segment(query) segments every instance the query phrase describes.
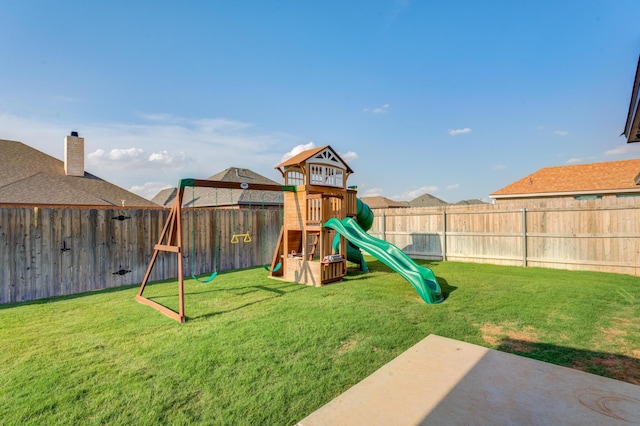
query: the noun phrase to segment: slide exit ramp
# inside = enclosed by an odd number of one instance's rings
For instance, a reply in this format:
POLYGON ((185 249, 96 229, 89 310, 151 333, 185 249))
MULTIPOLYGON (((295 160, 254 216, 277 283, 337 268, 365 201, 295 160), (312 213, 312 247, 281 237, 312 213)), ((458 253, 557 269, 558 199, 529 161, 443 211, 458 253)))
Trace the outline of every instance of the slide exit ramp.
POLYGON ((347 217, 341 221, 336 218, 329 219, 324 226, 335 230, 350 242, 364 250, 385 264, 398 273, 410 283, 425 302, 429 304, 436 304, 444 301, 444 296, 433 272, 428 268, 418 265, 399 248, 392 244, 374 237, 365 232, 354 219, 347 217))

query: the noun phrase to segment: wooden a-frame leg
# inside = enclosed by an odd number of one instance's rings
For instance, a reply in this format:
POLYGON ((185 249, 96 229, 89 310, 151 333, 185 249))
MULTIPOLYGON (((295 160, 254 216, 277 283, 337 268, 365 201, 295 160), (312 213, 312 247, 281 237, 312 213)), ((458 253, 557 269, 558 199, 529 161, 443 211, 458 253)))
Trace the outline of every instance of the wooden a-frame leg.
POLYGON ((185 323, 184 294, 184 279, 183 270, 182 247, 181 207, 182 201, 183 189, 181 188, 178 193, 174 204, 160 236, 159 240, 154 249, 153 255, 138 293, 135 299, 140 303, 145 304, 157 310, 167 316, 181 323, 185 323), (143 293, 158 255, 160 251, 167 251, 176 253, 178 265, 179 312, 176 312, 167 307, 149 299, 143 296, 143 293))

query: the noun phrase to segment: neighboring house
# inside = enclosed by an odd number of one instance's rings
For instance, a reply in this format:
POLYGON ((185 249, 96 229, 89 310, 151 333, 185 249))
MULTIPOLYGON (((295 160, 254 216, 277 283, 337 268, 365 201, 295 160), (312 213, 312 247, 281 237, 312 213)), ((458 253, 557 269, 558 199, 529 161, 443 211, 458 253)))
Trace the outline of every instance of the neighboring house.
POLYGON ((159 207, 155 203, 86 172, 84 168, 84 138, 78 136, 76 131, 65 138, 65 160, 62 161, 17 141, 0 140, 0 205, 63 205, 139 207, 159 207))
POLYGON ((498 203, 520 201, 544 201, 552 199, 576 200, 591 199, 633 197, 640 197, 640 159, 551 167, 541 169, 489 195, 498 203))
POLYGON ((393 208, 424 207, 439 207, 453 205, 467 205, 488 204, 478 199, 462 200, 454 204, 447 203, 447 202, 429 194, 425 194, 411 201, 395 201, 381 196, 369 197, 362 197, 361 200, 367 204, 373 209, 393 208))
POLYGON ((373 196, 371 197, 360 197, 361 201, 368 205, 370 208, 375 209, 400 208, 404 208, 408 207, 408 202, 402 202, 396 201, 380 196, 373 196))
POLYGON ((449 203, 429 194, 425 194, 418 197, 408 202, 409 207, 431 207, 444 206, 449 204, 449 203))
POLYGON ((627 140, 627 143, 640 142, 640 114, 638 114, 640 99, 640 56, 639 59, 634 80, 628 113, 623 133, 621 135, 625 136, 627 140))
POLYGON ((462 200, 458 202, 457 202, 453 205, 475 205, 488 204, 481 200, 477 199, 469 199, 467 200, 462 200))
MULTIPOLYGON (((282 192, 250 190, 195 187, 186 187, 183 199, 183 207, 206 207, 243 208, 283 208, 283 196, 282 192)), ((255 184, 283 185, 248 169, 232 167, 207 178, 209 180, 244 183, 255 184)), ((177 187, 162 189, 157 195, 152 198, 153 202, 166 207, 171 207, 176 199, 177 187)))

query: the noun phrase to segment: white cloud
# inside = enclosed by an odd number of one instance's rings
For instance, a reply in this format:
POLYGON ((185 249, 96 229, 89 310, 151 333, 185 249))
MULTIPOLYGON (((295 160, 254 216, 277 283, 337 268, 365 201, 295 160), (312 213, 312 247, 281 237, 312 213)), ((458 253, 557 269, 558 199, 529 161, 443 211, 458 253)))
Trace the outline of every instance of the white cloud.
POLYGON ((315 143, 311 141, 306 144, 301 144, 297 145, 289 151, 282 156, 280 162, 283 162, 299 154, 304 151, 315 148, 315 143))
POLYGON ((242 130, 249 129, 255 127, 254 123, 243 122, 235 120, 231 120, 223 118, 215 118, 211 119, 205 119, 193 120, 200 130, 207 132, 222 132, 220 133, 236 132, 242 130))
POLYGON ((140 169, 172 166, 179 169, 185 166, 188 159, 184 153, 172 154, 165 150, 147 155, 144 149, 132 147, 133 148, 115 148, 107 152, 103 149, 99 149, 86 155, 87 165, 90 167, 116 169, 128 169, 135 167, 140 169))
POLYGON ((555 135, 560 136, 565 136, 569 134, 569 132, 568 131, 560 130, 556 130, 552 133, 555 135))
POLYGON ((181 120, 177 117, 171 114, 165 113, 155 113, 153 114, 139 114, 140 117, 144 119, 149 121, 162 122, 168 123, 169 122, 176 122, 181 120))
POLYGON ((457 136, 455 135, 470 133, 472 130, 469 128, 463 128, 461 129, 457 129, 451 130, 450 129, 448 133, 452 136, 457 136))
POLYGON ((372 113, 373 114, 382 114, 387 112, 390 107, 390 104, 385 104, 380 107, 372 108, 364 108, 363 111, 372 113))
POLYGON ((375 114, 378 114, 385 113, 388 109, 391 106, 388 104, 384 104, 383 106, 376 108, 375 108, 371 111, 375 114))
POLYGON ((345 153, 339 153, 340 156, 345 162, 350 163, 358 158, 358 154, 356 152, 352 151, 349 151, 345 153))
POLYGON ((88 172, 125 188, 140 185, 140 182, 177 181, 182 178, 205 178, 229 167, 245 167, 274 180, 281 178, 273 168, 286 146, 294 146, 298 139, 286 133, 266 131, 253 124, 221 118, 188 119, 166 114, 137 115, 135 123, 86 123, 81 126, 48 122, 0 113, 0 137, 19 141, 62 160, 64 138, 72 130, 77 130, 85 138, 86 166, 88 172))
POLYGON ((162 189, 174 187, 173 185, 161 182, 146 182, 141 185, 135 185, 128 189, 130 191, 141 196, 145 198, 150 199, 157 195, 162 189))
POLYGON ((371 188, 364 191, 361 196, 366 197, 381 196, 383 192, 383 189, 381 188, 371 188))
POLYGON ((608 156, 613 155, 636 155, 640 154, 640 143, 632 143, 628 144, 623 144, 616 148, 606 151, 604 154, 608 156))
POLYGON ((506 166, 501 164, 497 164, 493 166, 492 169, 493 170, 497 171, 500 170, 506 169, 506 166))
POLYGON ((172 155, 168 151, 164 150, 156 153, 152 153, 147 160, 152 163, 164 165, 168 165, 174 163, 174 159, 181 160, 186 159, 184 153, 181 153, 176 156, 172 155))
POLYGON ((566 161, 566 164, 573 164, 582 162, 582 159, 578 158, 571 158, 566 161))
POLYGON ((107 152, 103 149, 97 149, 96 151, 88 153, 86 157, 88 165, 93 165, 98 167, 106 165, 110 165, 117 168, 126 167, 139 164, 144 161, 144 150, 139 148, 132 147, 123 149, 115 148, 107 152))
POLYGON ((461 186, 458 184, 451 184, 453 185, 449 185, 445 188, 448 190, 452 190, 457 189, 461 186))

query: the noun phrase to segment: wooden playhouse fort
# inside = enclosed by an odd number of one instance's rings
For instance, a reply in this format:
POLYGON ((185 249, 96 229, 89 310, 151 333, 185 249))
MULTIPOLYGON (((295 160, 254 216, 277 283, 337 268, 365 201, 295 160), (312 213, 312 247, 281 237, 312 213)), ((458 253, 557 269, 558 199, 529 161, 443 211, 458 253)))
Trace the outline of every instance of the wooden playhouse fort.
POLYGON ((279 276, 288 281, 318 286, 341 280, 346 273, 346 258, 337 253, 346 253, 346 242, 341 238, 338 250, 334 250, 335 230, 323 226, 331 218, 343 219, 356 216, 356 191, 347 187, 348 177, 353 171, 329 145, 302 152, 275 167, 282 173, 285 185, 297 187, 295 192, 284 192, 284 223, 271 266, 271 276, 279 276), (276 270, 278 262, 283 266, 276 270))
MULTIPOLYGON (((283 178, 285 185, 255 184, 197 179, 182 179, 172 208, 157 244, 139 291, 135 299, 180 322, 185 322, 184 303, 184 278, 182 236, 182 206, 185 187, 199 187, 270 191, 282 191, 284 195, 283 223, 269 269, 270 277, 313 286, 320 286, 342 280, 347 270, 347 260, 359 264, 364 272, 368 270, 360 249, 375 257, 400 274, 411 284, 426 303, 438 303, 444 300, 439 286, 431 270, 415 263, 400 248, 366 233, 373 221, 373 214, 367 205, 356 198, 356 189, 347 187, 348 177, 354 172, 330 146, 323 146, 302 152, 276 166, 283 178), (144 297, 143 293, 156 260, 160 252, 168 252, 177 254, 178 270, 179 308, 177 312, 148 298, 144 297)), ((212 280, 218 272, 214 272, 208 281, 212 280)))

